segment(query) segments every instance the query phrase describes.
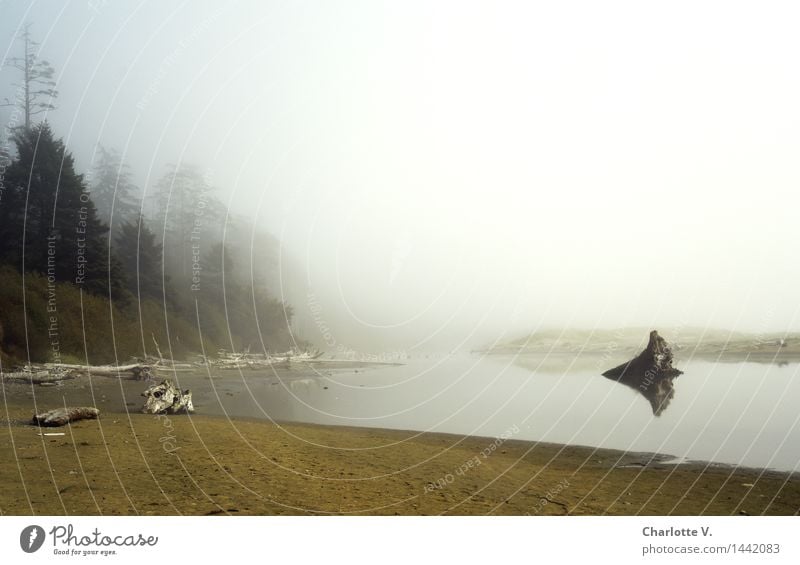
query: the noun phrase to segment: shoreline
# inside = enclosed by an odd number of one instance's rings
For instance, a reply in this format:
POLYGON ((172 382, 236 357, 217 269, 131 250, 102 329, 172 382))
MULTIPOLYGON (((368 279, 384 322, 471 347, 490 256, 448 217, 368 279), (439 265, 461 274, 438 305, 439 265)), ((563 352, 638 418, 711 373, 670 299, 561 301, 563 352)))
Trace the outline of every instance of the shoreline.
MULTIPOLYGON (((270 515, 274 514, 529 515, 718 515, 761 514, 794 515, 800 512, 800 473, 700 461, 676 461, 672 455, 513 439, 515 432, 499 438, 435 432, 307 423, 215 412, 199 403, 197 415, 156 416, 139 413, 145 382, 104 376, 86 376, 51 387, 1 381, 0 434, 0 515, 108 515, 270 515), (80 421, 61 428, 38 428, 29 424, 33 412, 65 405, 99 407, 100 419, 80 421)), ((250 395, 242 395, 240 371, 209 375, 205 371, 176 373, 177 382, 216 402, 249 402, 250 395)), ((328 375, 298 367, 276 371, 271 378, 248 380, 248 385, 266 391, 280 382, 290 383, 328 375)))
MULTIPOLYGON (((775 364, 800 362, 800 351, 793 350, 787 351, 756 351, 714 350, 690 350, 682 349, 674 352, 674 361, 682 363, 694 361, 701 361, 727 363, 738 363, 745 362, 775 364)), ((551 357, 555 359, 565 358, 572 359, 580 358, 596 360, 597 359, 611 360, 624 359, 635 356, 640 350, 633 347, 610 349, 606 351, 590 350, 552 349, 499 347, 491 350, 475 350, 473 354, 500 357, 527 358, 546 358, 551 357)))
POLYGON ((24 423, 31 411, 21 403, 10 403, 2 412, 4 442, 0 442, 0 479, 5 487, 0 498, 0 513, 17 515, 176 514, 194 515, 349 514, 425 514, 598 515, 797 514, 800 509, 800 475, 769 470, 745 469, 704 462, 669 463, 667 455, 451 434, 311 424, 275 423, 245 418, 232 420, 221 416, 154 416, 135 413, 104 413, 99 420, 81 421, 62 428, 41 429, 24 423), (45 436, 38 433, 64 433, 59 436, 45 436))

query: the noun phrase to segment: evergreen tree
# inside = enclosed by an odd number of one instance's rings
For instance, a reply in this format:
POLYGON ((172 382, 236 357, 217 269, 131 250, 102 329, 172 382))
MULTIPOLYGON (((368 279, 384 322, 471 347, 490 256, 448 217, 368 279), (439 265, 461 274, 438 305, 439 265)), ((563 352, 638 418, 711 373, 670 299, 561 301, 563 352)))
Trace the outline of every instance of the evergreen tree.
POLYGON ((92 199, 97 209, 98 215, 101 220, 112 228, 114 235, 118 233, 121 226, 127 222, 139 223, 138 217, 141 207, 140 201, 137 195, 139 189, 132 183, 129 167, 122 160, 118 152, 100 146, 98 158, 92 172, 91 191, 92 199))
POLYGON ((140 299, 153 298, 159 300, 163 298, 162 283, 162 246, 157 242, 155 234, 146 226, 144 218, 140 216, 137 221, 123 223, 116 239, 115 252, 120 261, 125 281, 126 289, 140 299))
POLYGON ((22 237, 21 228, 23 219, 24 205, 21 192, 15 189, 14 184, 10 182, 9 173, 14 171, 8 171, 13 162, 8 141, 4 141, 0 149, 0 264, 10 264, 21 269, 21 251, 22 237))
POLYGON ((216 243, 203 260, 201 280, 198 296, 200 303, 201 319, 219 320, 226 325, 226 338, 234 340, 234 346, 238 348, 261 348, 263 343, 267 350, 275 351, 280 348, 279 344, 293 315, 292 309, 274 298, 260 281, 252 279, 249 269, 238 268, 233 250, 228 246, 216 243))
POLYGON ((48 61, 38 58, 37 53, 39 44, 32 39, 30 31, 31 24, 27 23, 23 27, 20 37, 23 43, 23 55, 19 57, 13 57, 6 60, 6 64, 20 72, 21 76, 21 83, 12 84, 18 89, 18 94, 13 101, 6 98, 3 106, 15 106, 20 108, 24 114, 24 128, 29 130, 32 126, 32 120, 35 115, 55 109, 54 101, 58 94, 53 76, 54 70, 48 61))
POLYGON ((222 226, 226 213, 225 207, 214 195, 215 190, 208 180, 194 168, 186 166, 182 168, 173 167, 160 179, 152 196, 154 208, 153 218, 158 231, 162 234, 161 242, 163 246, 166 268, 178 289, 190 289, 193 273, 198 256, 202 260, 222 238, 222 226))
POLYGON ((107 234, 108 229, 98 218, 82 176, 75 172, 73 157, 66 149, 62 141, 55 139, 46 122, 29 129, 20 129, 14 134, 17 156, 7 168, 5 181, 8 200, 2 207, 2 230, 8 238, 4 243, 4 253, 22 270, 42 273, 58 281, 71 282, 93 293, 108 293, 109 287, 115 298, 121 298, 121 275, 118 262, 109 253, 107 234))
POLYGON ((233 271, 234 264, 230 249, 221 243, 217 243, 212 246, 210 251, 203 256, 201 260, 202 271, 202 285, 204 294, 213 300, 219 302, 223 301, 223 279, 225 282, 225 286, 228 293, 232 292, 237 293, 240 291, 238 280, 233 271))

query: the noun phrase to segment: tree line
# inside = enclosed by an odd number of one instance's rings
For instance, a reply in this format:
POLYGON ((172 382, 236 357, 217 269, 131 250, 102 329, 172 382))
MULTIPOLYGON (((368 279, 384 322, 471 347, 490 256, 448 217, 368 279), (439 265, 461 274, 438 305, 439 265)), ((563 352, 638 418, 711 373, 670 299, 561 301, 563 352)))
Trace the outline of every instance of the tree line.
POLYGON ((26 119, 11 131, 0 152, 0 362, 11 363, 71 358, 84 362, 103 362, 153 354, 158 347, 175 358, 191 353, 216 354, 218 348, 275 351, 290 347, 292 308, 274 296, 267 284, 267 271, 275 266, 259 261, 251 263, 251 242, 255 241, 256 255, 266 256, 276 244, 269 234, 255 230, 248 222, 229 213, 207 175, 188 165, 171 166, 148 192, 135 186, 132 173, 117 151, 101 147, 88 174, 78 173, 72 154, 46 121, 34 122, 41 109, 52 110, 57 92, 50 81, 52 66, 36 58, 28 26, 23 30, 24 55, 11 63, 23 80, 12 104, 26 119))

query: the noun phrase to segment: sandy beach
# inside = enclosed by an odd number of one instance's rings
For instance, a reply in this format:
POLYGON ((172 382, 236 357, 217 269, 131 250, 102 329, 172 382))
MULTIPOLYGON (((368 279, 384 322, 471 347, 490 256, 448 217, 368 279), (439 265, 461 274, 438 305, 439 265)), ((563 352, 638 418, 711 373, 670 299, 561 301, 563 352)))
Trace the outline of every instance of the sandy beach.
MULTIPOLYGON (((165 417, 136 413, 141 399, 120 395, 125 389, 114 379, 103 379, 94 387, 75 384, 49 388, 4 384, 0 436, 0 513, 4 515, 206 515, 341 514, 434 515, 438 514, 575 515, 796 515, 800 507, 800 475, 695 463, 673 464, 667 456, 512 440, 407 431, 294 424, 203 415, 165 417), (62 428, 39 428, 28 424, 34 410, 34 391, 37 409, 57 407, 59 402, 83 400, 102 409, 100 419, 77 422, 62 428)), ((124 383, 132 390, 142 388, 141 383, 124 383)))

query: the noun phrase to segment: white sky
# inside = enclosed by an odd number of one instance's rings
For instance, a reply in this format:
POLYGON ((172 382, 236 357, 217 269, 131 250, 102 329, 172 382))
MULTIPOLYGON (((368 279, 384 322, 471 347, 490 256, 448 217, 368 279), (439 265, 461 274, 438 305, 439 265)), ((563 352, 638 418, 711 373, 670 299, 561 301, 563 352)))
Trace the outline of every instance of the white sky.
POLYGON ((438 327, 453 340, 545 326, 700 325, 756 330, 798 329, 800 156, 800 5, 794 2, 325 2, 102 2, 90 3, 1 2, 0 54, 17 47, 9 40, 20 22, 32 21, 44 55, 61 74, 59 108, 49 119, 85 167, 97 142, 121 149, 144 187, 162 174, 164 164, 184 159, 208 170, 235 210, 249 214, 281 238, 286 252, 306 269, 312 290, 324 297, 327 314, 349 332, 426 338, 438 327))

